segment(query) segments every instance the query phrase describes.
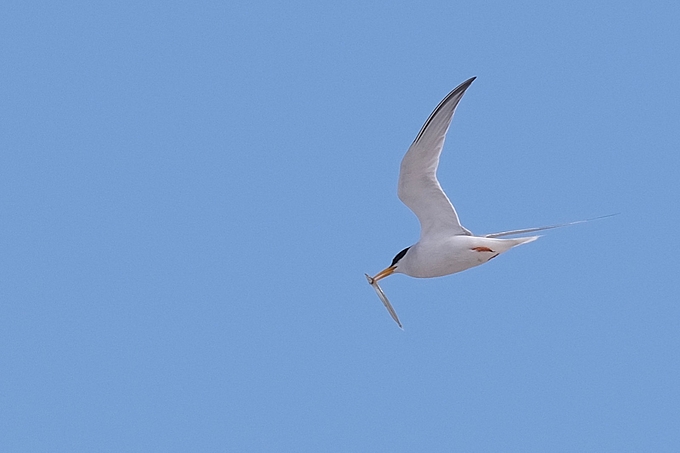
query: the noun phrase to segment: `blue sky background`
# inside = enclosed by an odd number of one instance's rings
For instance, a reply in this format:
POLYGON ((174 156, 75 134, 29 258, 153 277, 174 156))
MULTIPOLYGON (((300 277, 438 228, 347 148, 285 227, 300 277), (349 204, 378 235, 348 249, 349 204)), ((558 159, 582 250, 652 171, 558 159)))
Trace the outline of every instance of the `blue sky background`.
POLYGON ((37 2, 9 0, 0 11, 0 451, 330 451, 677 452, 680 448, 680 287, 678 276, 680 172, 680 3, 669 1, 643 2, 314 2, 37 2), (478 77, 458 107, 438 173, 465 226, 478 233, 550 224, 621 212, 617 217, 555 231, 484 266, 440 279, 389 278, 382 284, 405 325, 399 331, 362 275, 386 267, 395 254, 418 239, 418 220, 395 196, 399 161, 429 114, 446 93, 470 76, 478 77))

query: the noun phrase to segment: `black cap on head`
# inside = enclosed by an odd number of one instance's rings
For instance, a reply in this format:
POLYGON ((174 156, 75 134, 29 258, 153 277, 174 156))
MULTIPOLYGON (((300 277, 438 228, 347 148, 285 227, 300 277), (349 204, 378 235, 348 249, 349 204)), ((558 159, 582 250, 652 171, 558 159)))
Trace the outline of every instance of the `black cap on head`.
POLYGON ((404 249, 397 254, 392 261, 391 266, 394 266, 398 261, 402 259, 410 248, 411 247, 408 247, 404 249))

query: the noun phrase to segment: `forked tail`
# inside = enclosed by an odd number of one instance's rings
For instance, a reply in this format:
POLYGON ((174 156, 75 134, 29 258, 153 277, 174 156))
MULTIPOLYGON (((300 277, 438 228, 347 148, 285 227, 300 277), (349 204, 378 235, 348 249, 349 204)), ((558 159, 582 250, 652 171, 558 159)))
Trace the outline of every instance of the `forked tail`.
MULTIPOLYGON (((614 216, 619 215, 619 213, 614 213, 616 214, 611 214, 594 218, 566 223, 532 228, 508 231, 496 233, 488 234, 483 237, 489 238, 496 238, 500 237, 534 232, 558 228, 592 221, 606 218, 614 216)), ((531 240, 529 241, 522 242, 519 244, 532 241, 538 238, 538 236, 529 238, 527 238, 531 240)))

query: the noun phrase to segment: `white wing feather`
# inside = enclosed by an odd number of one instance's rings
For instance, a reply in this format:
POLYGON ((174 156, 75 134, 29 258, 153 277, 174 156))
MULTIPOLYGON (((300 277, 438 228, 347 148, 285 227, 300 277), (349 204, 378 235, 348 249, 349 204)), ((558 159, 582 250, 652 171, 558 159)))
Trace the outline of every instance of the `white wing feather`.
POLYGON ((441 187, 437 179, 436 174, 440 156, 448 129, 457 106, 466 90, 476 78, 472 77, 457 87, 446 96, 431 114, 402 160, 398 185, 398 195, 401 201, 415 213, 421 223, 421 241, 424 237, 459 235, 471 235, 471 232, 461 225, 455 209, 441 187))
POLYGON ((538 227, 516 230, 488 234, 483 237, 490 238, 496 238, 506 236, 529 233, 546 230, 564 227, 606 218, 618 215, 620 213, 613 213, 615 214, 610 214, 593 218, 565 223, 553 225, 538 227))

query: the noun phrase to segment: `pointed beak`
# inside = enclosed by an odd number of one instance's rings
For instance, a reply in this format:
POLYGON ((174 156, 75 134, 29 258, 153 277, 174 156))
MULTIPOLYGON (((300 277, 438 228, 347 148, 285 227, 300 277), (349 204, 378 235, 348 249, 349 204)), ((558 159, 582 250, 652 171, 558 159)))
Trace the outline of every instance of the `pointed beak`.
POLYGON ((378 281, 394 273, 396 266, 391 266, 376 274, 372 279, 372 280, 377 282, 378 281))

